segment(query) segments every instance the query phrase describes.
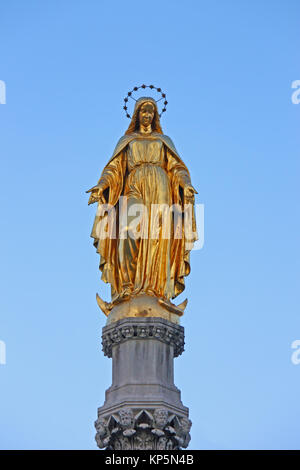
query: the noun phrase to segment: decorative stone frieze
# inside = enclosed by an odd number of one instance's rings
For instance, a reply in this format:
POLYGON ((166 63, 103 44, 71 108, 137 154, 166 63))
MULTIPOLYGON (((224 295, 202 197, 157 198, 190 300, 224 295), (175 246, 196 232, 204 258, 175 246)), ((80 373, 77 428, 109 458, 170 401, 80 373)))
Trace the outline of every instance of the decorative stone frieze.
POLYGON ((156 339, 173 347, 174 353, 174 357, 181 355, 184 350, 184 330, 182 326, 174 324, 166 320, 159 318, 149 318, 145 319, 141 318, 130 318, 130 325, 128 325, 128 319, 124 319, 107 326, 103 328, 102 343, 102 350, 107 357, 112 357, 112 347, 115 345, 130 339, 156 339))
POLYGON ((139 409, 123 408, 116 413, 103 417, 99 417, 95 423, 96 431, 96 441, 99 448, 109 450, 176 450, 187 447, 190 440, 190 436, 189 432, 192 424, 188 418, 179 416, 171 413, 166 408, 146 409, 139 409))

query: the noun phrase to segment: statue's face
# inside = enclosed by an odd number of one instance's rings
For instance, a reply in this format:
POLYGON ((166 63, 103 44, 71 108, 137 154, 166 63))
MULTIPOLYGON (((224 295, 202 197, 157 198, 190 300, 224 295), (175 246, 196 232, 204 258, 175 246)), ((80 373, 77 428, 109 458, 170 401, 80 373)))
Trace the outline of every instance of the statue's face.
POLYGON ((148 102, 149 103, 145 102, 141 107, 139 111, 139 120, 140 124, 146 127, 147 126, 151 125, 152 122, 154 117, 154 106, 152 103, 148 102))
POLYGON ((168 411, 164 409, 156 409, 154 413, 154 417, 157 425, 161 427, 163 427, 167 424, 168 418, 168 411))
POLYGON ((131 409, 123 409, 119 411, 120 421, 123 426, 129 426, 132 424, 133 418, 133 413, 131 409))

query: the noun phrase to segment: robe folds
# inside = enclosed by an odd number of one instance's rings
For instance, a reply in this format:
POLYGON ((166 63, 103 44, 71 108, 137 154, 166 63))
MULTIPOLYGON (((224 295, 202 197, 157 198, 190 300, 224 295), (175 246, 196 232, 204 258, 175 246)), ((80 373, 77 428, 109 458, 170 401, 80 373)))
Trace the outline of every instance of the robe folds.
POLYGON ((189 257, 193 244, 197 239, 194 206, 190 206, 189 216, 183 212, 185 203, 184 186, 191 183, 189 171, 179 155, 172 141, 168 136, 153 132, 147 136, 137 133, 125 135, 119 140, 111 158, 104 169, 98 183, 104 183, 108 188, 104 194, 107 205, 113 208, 113 218, 109 219, 110 215, 102 210, 99 203, 91 235, 100 258, 100 267, 103 281, 111 284, 112 301, 122 294, 126 288, 133 295, 144 293, 166 299, 174 298, 184 290, 184 277, 190 273, 189 257), (160 204, 164 207, 174 206, 182 210, 182 223, 178 237, 172 214, 164 220, 160 215, 156 221, 155 238, 150 233, 155 215, 154 207, 160 204), (139 225, 140 235, 136 237, 131 236, 129 227, 134 218, 130 213, 130 209, 135 204, 141 204, 146 208, 139 225), (163 224, 168 219, 172 230, 167 237, 163 224), (100 228, 106 226, 110 232, 104 237, 100 228), (120 223, 126 211, 127 222, 123 228, 120 223), (185 217, 189 219, 188 231, 184 222, 185 217))

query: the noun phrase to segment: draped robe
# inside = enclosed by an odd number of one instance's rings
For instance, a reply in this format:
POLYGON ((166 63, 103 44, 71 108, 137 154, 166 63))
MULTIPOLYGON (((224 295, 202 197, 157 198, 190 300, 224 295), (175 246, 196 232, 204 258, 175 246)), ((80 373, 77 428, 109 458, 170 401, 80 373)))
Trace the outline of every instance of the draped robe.
MULTIPOLYGON (((111 284, 112 302, 128 288, 133 296, 144 293, 166 299, 174 298, 184 290, 184 276, 188 275, 190 271, 189 255, 193 244, 197 239, 194 211, 193 206, 191 211, 189 233, 186 233, 184 222, 182 226, 182 235, 179 239, 174 237, 174 220, 170 220, 172 228, 170 238, 165 237, 161 218, 159 219, 157 238, 151 238, 150 233, 154 204, 175 205, 183 209, 184 203, 184 186, 191 183, 189 171, 178 154, 172 141, 168 136, 153 132, 147 136, 136 133, 123 136, 118 142, 113 154, 103 171, 98 183, 104 183, 109 189, 103 193, 107 203, 114 208, 114 228, 117 232, 115 237, 110 236, 102 237, 99 233, 99 224, 107 224, 109 215, 100 212, 96 215, 91 235, 94 240, 94 245, 100 255, 100 263, 99 267, 102 272, 102 280, 111 284), (146 208, 146 212, 148 219, 141 222, 146 233, 146 237, 140 236, 134 239, 128 232, 120 236, 119 229, 120 218, 124 210, 128 210, 136 203, 143 204, 146 208), (127 206, 121 207, 119 203, 122 195, 127 197, 127 206)), ((129 230, 127 224, 124 231, 129 230)))

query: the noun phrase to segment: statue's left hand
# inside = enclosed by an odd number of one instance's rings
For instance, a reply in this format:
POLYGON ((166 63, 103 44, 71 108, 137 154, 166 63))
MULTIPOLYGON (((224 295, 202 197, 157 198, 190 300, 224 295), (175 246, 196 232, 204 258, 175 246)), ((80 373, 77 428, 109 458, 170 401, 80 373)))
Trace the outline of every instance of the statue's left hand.
POLYGON ((198 194, 198 193, 194 187, 193 187, 191 183, 185 185, 184 190, 184 195, 185 203, 194 203, 194 194, 198 194))

